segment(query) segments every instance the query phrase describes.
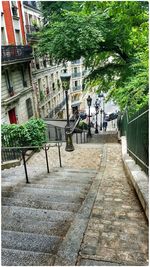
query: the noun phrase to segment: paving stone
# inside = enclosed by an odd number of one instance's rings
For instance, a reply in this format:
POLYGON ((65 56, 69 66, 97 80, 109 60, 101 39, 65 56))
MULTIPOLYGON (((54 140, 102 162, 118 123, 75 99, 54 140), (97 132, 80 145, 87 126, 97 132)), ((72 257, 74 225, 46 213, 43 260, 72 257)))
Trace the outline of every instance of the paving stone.
POLYGON ((98 259, 104 262, 114 262, 123 265, 147 265, 148 255, 148 224, 144 212, 133 188, 128 182, 127 178, 124 174, 123 165, 121 160, 121 148, 119 144, 105 144, 105 148, 107 152, 107 159, 105 162, 105 167, 98 193, 91 214, 90 218, 82 243, 80 255, 82 260, 77 265, 88 264, 94 265, 99 262, 92 262, 90 261, 98 259), (97 230, 99 234, 97 237, 98 242, 96 246, 96 252, 90 245, 90 238, 95 231, 97 230), (100 231, 99 225, 102 227, 100 231), (87 260, 84 260, 86 256, 87 260))
POLYGON ((96 260, 86 259, 81 259, 80 264, 82 266, 118 266, 123 264, 120 264, 106 261, 102 261, 98 260, 100 261, 96 260))

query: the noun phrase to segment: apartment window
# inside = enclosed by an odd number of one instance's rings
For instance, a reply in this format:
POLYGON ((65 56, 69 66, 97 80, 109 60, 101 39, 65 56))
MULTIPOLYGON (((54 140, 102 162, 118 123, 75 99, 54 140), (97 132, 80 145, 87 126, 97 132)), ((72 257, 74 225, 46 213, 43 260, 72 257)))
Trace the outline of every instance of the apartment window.
POLYGON ((6 45, 6 37, 4 27, 1 27, 1 41, 2 45, 6 45))
POLYGON ((13 16, 18 17, 17 5, 16 1, 11 1, 12 7, 12 12, 13 16))
POLYGON ((22 79, 23 87, 27 87, 27 81, 25 79, 25 68, 22 64, 21 69, 21 73, 22 79))
POLYGON ((32 117, 33 115, 32 103, 31 98, 28 98, 26 101, 27 112, 28 114, 28 119, 32 117))
POLYGON ((5 75, 7 87, 10 97, 11 96, 15 95, 14 94, 13 86, 11 76, 11 74, 9 70, 5 70, 5 75))
POLYGON ((53 81, 52 86, 54 92, 55 89, 55 83, 53 81))
POLYGON ((75 81, 75 87, 79 86, 78 85, 78 81, 75 81))
POLYGON ((74 73, 77 73, 77 67, 74 68, 74 73))
POLYGON ((21 30, 15 30, 16 40, 16 44, 19 45, 21 44, 20 31, 21 30))

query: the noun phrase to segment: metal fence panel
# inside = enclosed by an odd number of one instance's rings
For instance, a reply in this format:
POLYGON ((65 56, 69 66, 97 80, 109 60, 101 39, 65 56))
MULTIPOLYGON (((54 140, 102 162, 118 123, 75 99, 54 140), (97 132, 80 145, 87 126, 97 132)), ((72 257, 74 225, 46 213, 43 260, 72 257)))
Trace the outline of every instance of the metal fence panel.
POLYGON ((149 166, 149 155, 148 151, 149 145, 149 138, 148 140, 149 134, 148 119, 149 115, 149 111, 148 107, 144 107, 132 116, 128 118, 128 115, 127 110, 124 114, 121 120, 121 135, 126 135, 127 139, 127 146, 128 152, 133 159, 134 157, 135 162, 138 163, 145 172, 148 173, 149 169, 148 164, 149 166))

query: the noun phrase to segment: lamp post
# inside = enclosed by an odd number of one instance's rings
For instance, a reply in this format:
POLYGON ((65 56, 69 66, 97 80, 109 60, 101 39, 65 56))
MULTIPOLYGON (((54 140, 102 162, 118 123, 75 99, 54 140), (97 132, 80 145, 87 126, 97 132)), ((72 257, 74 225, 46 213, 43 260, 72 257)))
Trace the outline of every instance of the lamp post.
POLYGON ((70 80, 71 76, 70 74, 66 73, 66 70, 64 70, 64 73, 60 76, 62 84, 63 90, 65 91, 66 101, 66 106, 67 120, 67 124, 65 128, 66 138, 66 146, 65 150, 70 152, 74 150, 74 147, 72 141, 72 135, 70 126, 69 117, 68 99, 68 92, 70 84, 70 80))
POLYGON ((99 133, 98 132, 98 126, 97 121, 97 117, 99 110, 99 105, 96 99, 95 104, 96 117, 96 121, 95 134, 99 133))
POLYGON ((102 115, 103 111, 101 107, 100 114, 100 131, 102 131, 102 115))
MULTIPOLYGON (((104 110, 101 108, 100 113, 100 131, 102 131, 102 114, 104 110)), ((101 92, 98 97, 101 99, 102 98, 103 99, 104 98, 104 94, 101 92)), ((104 106, 104 101, 103 103, 103 108, 104 106)), ((102 103, 102 102, 101 101, 101 103, 102 103)))
POLYGON ((91 131, 90 118, 90 109, 92 101, 92 97, 91 99, 90 94, 87 99, 87 104, 89 108, 89 121, 88 130, 87 137, 92 137, 91 131))

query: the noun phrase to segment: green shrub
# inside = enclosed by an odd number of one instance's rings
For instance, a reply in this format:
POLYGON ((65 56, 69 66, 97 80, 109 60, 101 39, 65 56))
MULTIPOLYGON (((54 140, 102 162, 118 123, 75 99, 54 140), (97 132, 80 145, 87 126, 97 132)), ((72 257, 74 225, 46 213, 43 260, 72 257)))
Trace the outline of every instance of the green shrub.
POLYGON ((78 127, 79 129, 86 130, 88 129, 88 125, 83 121, 80 121, 78 127))
POLYGON ((1 132, 2 146, 7 146, 5 147, 11 146, 9 147, 26 146, 40 146, 46 141, 45 132, 45 124, 43 120, 41 119, 34 119, 32 118, 27 122, 23 124, 19 125, 20 124, 2 124, 1 127, 1 132))

